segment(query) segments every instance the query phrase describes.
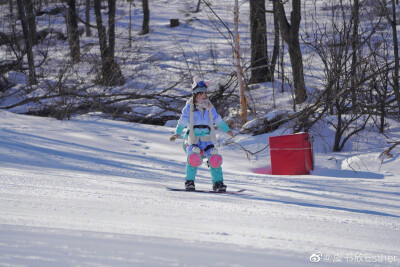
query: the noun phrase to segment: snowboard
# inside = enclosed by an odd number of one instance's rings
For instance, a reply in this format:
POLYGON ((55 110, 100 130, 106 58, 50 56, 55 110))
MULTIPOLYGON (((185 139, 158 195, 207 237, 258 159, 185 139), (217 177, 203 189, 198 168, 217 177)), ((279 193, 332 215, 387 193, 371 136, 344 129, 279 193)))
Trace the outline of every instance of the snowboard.
POLYGON ((235 195, 236 194, 238 195, 245 191, 245 189, 242 189, 234 191, 222 191, 204 190, 198 189, 194 190, 190 190, 179 188, 174 188, 168 187, 166 188, 170 191, 182 191, 186 192, 203 193, 220 194, 231 194, 235 195))

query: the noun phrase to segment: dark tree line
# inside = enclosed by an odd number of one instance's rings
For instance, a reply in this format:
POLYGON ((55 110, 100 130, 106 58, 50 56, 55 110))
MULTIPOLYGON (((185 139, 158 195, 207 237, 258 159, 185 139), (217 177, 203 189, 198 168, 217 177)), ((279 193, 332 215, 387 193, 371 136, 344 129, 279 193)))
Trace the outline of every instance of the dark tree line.
MULTIPOLYGON (((9 13, 1 19, 11 31, 0 32, 0 45, 6 45, 9 57, 1 60, 0 65, 0 101, 12 95, 18 96, 16 100, 3 104, 2 108, 12 108, 31 103, 36 103, 32 114, 53 116, 61 119, 68 118, 71 114, 80 110, 102 110, 109 113, 121 112, 127 108, 117 103, 122 102, 127 103, 135 99, 152 98, 145 93, 109 92, 113 86, 119 86, 124 84, 125 80, 115 55, 116 40, 115 27, 116 0, 86 0, 82 1, 70 0, 57 1, 37 0, 8 0, 9 13), (14 78, 6 78, 9 71, 16 71, 16 78, 21 79, 27 73, 27 83, 16 91, 12 90, 6 91, 14 86, 14 78), (82 46, 80 39, 85 30, 87 36, 91 36, 93 30, 97 31, 98 44, 85 42, 82 46), (66 32, 54 28, 54 23, 60 23, 60 17, 65 17, 66 32), (40 19, 43 23, 43 15, 49 23, 48 28, 42 27, 38 32, 36 24, 40 19), (57 48, 60 41, 68 41, 69 51, 63 51, 64 45, 57 48), (48 55, 58 50, 58 54, 65 54, 66 58, 55 58, 48 55), (83 3, 85 11, 82 18, 78 14, 78 6, 83 3), (98 46, 100 50, 99 57, 92 55, 92 48, 98 46), (82 65, 94 64, 93 66, 80 73, 82 65), (99 90, 89 91, 97 85, 102 85, 99 90), (92 22, 91 17, 91 12, 95 14, 92 22), (77 24, 84 25, 84 28, 79 28, 77 24), (48 78, 55 80, 50 82, 48 78)), ((143 9, 146 13, 142 34, 149 33, 150 12, 147 1, 143 1, 143 9)), ((23 80, 17 80, 17 83, 24 84, 23 80)))
MULTIPOLYGON (((103 0, 85 0, 85 18, 83 21, 77 14, 76 0, 65 0, 65 14, 67 30, 67 37, 70 49, 70 58, 73 63, 78 63, 81 57, 80 44, 80 33, 78 27, 78 21, 85 25, 86 36, 92 36, 92 28, 96 28, 98 32, 102 67, 101 75, 103 85, 113 85, 122 84, 124 80, 120 68, 115 60, 115 18, 116 0, 107 0, 108 16, 108 30, 104 25, 101 12, 103 0), (90 14, 90 8, 94 9, 96 25, 91 25, 90 14), (93 6, 90 5, 93 1, 93 6)), ((14 13, 14 1, 17 5, 18 17, 21 23, 23 36, 25 44, 25 51, 28 63, 29 75, 30 84, 35 84, 37 80, 35 69, 35 60, 33 50, 34 45, 38 44, 38 34, 35 20, 37 15, 44 12, 36 10, 35 5, 42 4, 42 1, 36 2, 31 0, 8 0, 10 14, 14 13)), ((141 34, 148 34, 150 31, 149 25, 150 15, 148 0, 143 0, 142 3, 144 16, 141 34)), ((61 11, 57 7, 48 12, 56 14, 61 11)), ((44 5, 49 5, 47 0, 44 5)))

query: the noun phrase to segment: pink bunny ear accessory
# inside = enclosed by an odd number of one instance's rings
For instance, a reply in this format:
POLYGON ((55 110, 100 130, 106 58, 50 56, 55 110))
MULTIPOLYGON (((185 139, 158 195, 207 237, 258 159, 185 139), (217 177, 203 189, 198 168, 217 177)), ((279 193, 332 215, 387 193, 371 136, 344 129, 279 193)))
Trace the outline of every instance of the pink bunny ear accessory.
MULTIPOLYGON (((196 75, 193 79, 192 90, 195 90, 198 86, 199 82, 201 82, 201 79, 197 76, 196 75)), ((205 85, 205 84, 203 81, 202 83, 205 85)), ((197 92, 192 92, 195 93, 197 92)))

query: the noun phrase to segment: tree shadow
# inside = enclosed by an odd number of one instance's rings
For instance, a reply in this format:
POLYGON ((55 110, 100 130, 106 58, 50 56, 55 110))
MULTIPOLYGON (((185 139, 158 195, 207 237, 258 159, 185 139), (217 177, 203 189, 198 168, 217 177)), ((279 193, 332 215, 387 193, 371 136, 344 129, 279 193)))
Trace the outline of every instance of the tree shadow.
POLYGON ((384 216, 387 217, 400 218, 400 216, 398 215, 382 212, 370 210, 362 209, 356 209, 336 206, 328 205, 324 205, 320 204, 295 201, 276 199, 254 196, 249 194, 243 193, 245 194, 236 195, 234 196, 240 197, 246 199, 256 200, 270 202, 285 204, 290 205, 294 205, 298 206, 316 208, 334 210, 344 211, 349 212, 370 215, 384 216))
POLYGON ((377 173, 371 172, 360 171, 346 170, 337 170, 325 168, 319 168, 313 171, 312 170, 312 175, 317 176, 321 176, 337 178, 342 178, 361 179, 384 179, 385 175, 377 173))
MULTIPOLYGON (((343 178, 364 179, 384 179, 385 175, 377 173, 371 172, 360 171, 346 170, 342 170, 323 168, 319 168, 313 171, 312 171, 311 175, 315 176, 319 176, 323 177, 323 176, 331 178, 343 178)), ((250 170, 254 173, 259 174, 271 175, 271 166, 266 166, 264 167, 255 168, 250 170)), ((286 177, 296 177, 299 175, 283 175, 286 177)), ((305 175, 301 175, 299 176, 303 176, 305 175)))
POLYGON ((173 161, 166 161, 146 155, 139 154, 110 151, 97 147, 82 144, 78 144, 60 140, 48 138, 26 133, 22 133, 10 130, 2 130, 3 133, 7 133, 8 137, 4 137, 0 142, 3 152, 0 151, 0 162, 35 167, 41 167, 66 171, 77 171, 102 175, 122 176, 129 178, 137 178, 157 180, 163 178, 161 174, 165 175, 165 171, 160 169, 160 176, 156 175, 157 171, 153 165, 164 166, 173 166, 173 170, 181 167, 181 164, 173 161))

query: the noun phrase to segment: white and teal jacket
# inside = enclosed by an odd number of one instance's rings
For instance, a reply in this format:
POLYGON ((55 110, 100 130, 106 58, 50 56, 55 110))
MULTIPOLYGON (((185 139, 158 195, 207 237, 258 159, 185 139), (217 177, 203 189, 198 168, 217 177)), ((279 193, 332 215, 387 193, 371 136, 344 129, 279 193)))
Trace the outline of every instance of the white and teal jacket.
POLYGON ((190 129, 185 133, 185 137, 189 137, 189 144, 195 144, 200 139, 204 141, 211 141, 215 142, 214 124, 227 133, 230 129, 229 127, 222 118, 217 112, 213 105, 210 110, 208 109, 203 110, 201 109, 194 109, 192 98, 187 101, 187 102, 184 108, 183 108, 181 116, 179 120, 176 128, 175 133, 181 135, 185 127, 190 129))

